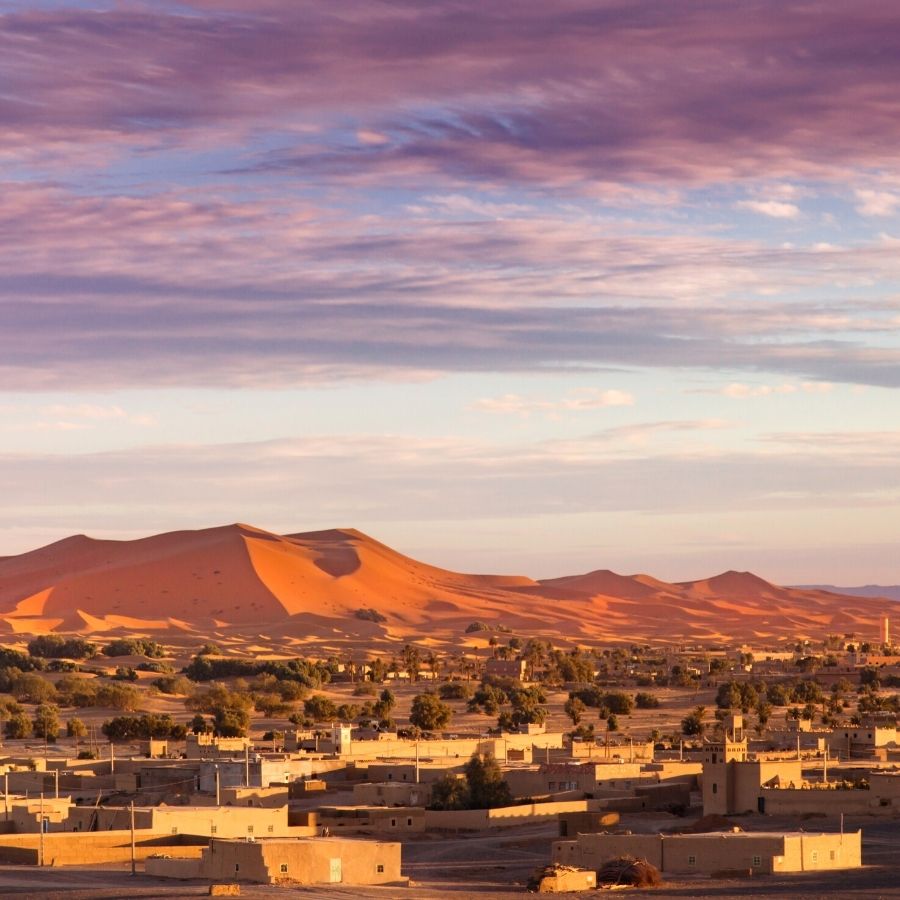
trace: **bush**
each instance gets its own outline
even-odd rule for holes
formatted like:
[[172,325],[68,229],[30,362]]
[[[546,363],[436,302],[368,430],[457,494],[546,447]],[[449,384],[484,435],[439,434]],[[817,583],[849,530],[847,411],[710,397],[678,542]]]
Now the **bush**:
[[659,708],[660,704],[658,697],[650,693],[644,692],[638,692],[635,696],[635,704],[638,709],[654,709]]
[[31,656],[46,658],[84,659],[94,657],[97,651],[95,646],[81,638],[65,638],[60,635],[52,634],[37,637],[28,643],[28,651]]
[[32,721],[22,712],[13,714],[6,722],[4,730],[5,736],[9,739],[24,739],[30,737],[32,733]]
[[128,684],[120,683],[108,683],[100,686],[97,691],[96,698],[96,705],[107,707],[122,711],[134,711],[140,708],[142,701],[141,692],[136,688]]
[[366,621],[371,621],[377,623],[383,623],[387,621],[387,617],[374,609],[368,608],[361,608],[356,610],[354,615],[358,619]]
[[112,657],[139,655],[151,658],[162,658],[165,654],[164,648],[157,642],[147,639],[125,639],[115,639],[103,647],[102,651],[105,656]]
[[191,681],[182,675],[177,676],[166,676],[152,680],[152,686],[164,694],[171,695],[189,695],[194,689]]
[[314,695],[304,702],[304,712],[306,716],[318,721],[329,721],[338,718],[338,711],[335,703],[323,695]]
[[485,632],[491,630],[490,626],[482,622],[474,622],[465,627],[465,633],[469,634],[479,632]]
[[57,698],[57,691],[53,684],[35,673],[23,673],[18,675],[10,686],[10,692],[18,701],[38,704],[53,701]]
[[184,739],[186,732],[186,727],[182,724],[175,723],[170,715],[144,714],[138,717],[134,716],[119,716],[105,722],[102,727],[102,732],[112,741],[121,741],[141,739],[173,739],[180,740]]
[[468,700],[472,695],[472,688],[467,684],[463,682],[450,682],[441,685],[439,689],[439,695],[442,700]]

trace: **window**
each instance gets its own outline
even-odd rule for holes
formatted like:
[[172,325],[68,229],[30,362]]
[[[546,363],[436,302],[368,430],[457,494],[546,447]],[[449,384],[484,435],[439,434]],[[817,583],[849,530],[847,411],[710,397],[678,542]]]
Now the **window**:
[[836,856],[834,850],[831,850],[830,853],[830,860],[834,861]]
[[412,826],[413,824],[413,819],[411,818],[407,818],[407,824],[408,826]]
[[713,783],[712,786],[712,792],[713,794],[717,794],[717,787],[718,787],[717,783]]
[[761,867],[761,857],[757,855],[752,857],[752,867]]
[[274,833],[274,827],[273,825],[269,825],[268,828],[268,832],[272,833],[273,831]]
[[376,867],[376,871],[379,875],[380,874],[384,873],[384,865],[379,863]]
[[171,834],[176,835],[178,832],[178,828],[176,827],[172,827],[171,832]]
[[397,821],[394,817],[390,821],[391,827],[396,827]]
[[218,831],[217,825],[211,825],[211,834],[213,835],[217,834],[217,829]]
[[240,865],[236,863],[234,869],[236,873],[240,871]]
[[280,865],[280,872],[284,874],[288,873],[288,866],[285,862]]
[[548,784],[548,790],[552,791],[556,789],[556,782],[554,781],[549,781]]
[[817,851],[813,851],[812,850],[811,859],[813,863],[817,863],[818,861],[818,853]]
[[248,834],[252,834],[254,831],[254,827],[253,825],[249,825],[248,824],[247,829]]
[[696,857],[693,855],[689,855],[688,858],[688,865],[693,866],[696,864]]

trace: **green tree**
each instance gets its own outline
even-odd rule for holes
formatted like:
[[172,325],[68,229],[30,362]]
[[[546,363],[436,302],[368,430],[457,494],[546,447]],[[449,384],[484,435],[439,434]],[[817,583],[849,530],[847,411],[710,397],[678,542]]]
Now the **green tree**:
[[5,736],[9,739],[24,739],[32,736],[32,722],[22,711],[11,715],[4,725]]
[[14,680],[11,686],[10,692],[18,701],[39,704],[55,701],[57,693],[53,684],[41,676],[35,673],[28,672],[19,674]]
[[485,809],[508,805],[512,802],[511,792],[495,759],[489,754],[482,756],[476,753],[466,764],[462,776],[447,774],[435,782],[432,789],[431,809]]
[[433,783],[431,797],[430,808],[437,810],[452,810],[467,809],[469,801],[469,792],[466,778],[449,773],[442,776]]
[[512,798],[508,784],[504,780],[499,766],[495,758],[491,754],[479,755],[475,753],[464,767],[464,772],[468,786],[470,808],[477,809],[493,808],[511,804]]
[[571,719],[573,726],[577,726],[580,722],[586,710],[586,706],[582,700],[577,697],[569,697],[564,706],[564,713]]
[[705,714],[705,707],[701,706],[697,706],[694,711],[682,720],[681,725],[682,733],[687,736],[702,736],[705,730],[706,726],[703,718]]
[[84,722],[80,718],[74,717],[67,720],[66,727],[67,736],[71,738],[78,739],[85,737],[87,733],[87,728]]
[[59,719],[58,715],[59,711],[57,706],[53,704],[41,704],[36,708],[33,725],[33,729],[36,736],[51,742],[56,742],[59,734]]
[[305,715],[317,721],[324,722],[333,720],[338,718],[338,710],[336,704],[328,698],[323,695],[313,695],[304,702],[304,711]]
[[410,715],[410,723],[424,731],[435,731],[445,728],[451,721],[453,714],[452,708],[441,700],[436,694],[430,693],[418,694],[413,700]]

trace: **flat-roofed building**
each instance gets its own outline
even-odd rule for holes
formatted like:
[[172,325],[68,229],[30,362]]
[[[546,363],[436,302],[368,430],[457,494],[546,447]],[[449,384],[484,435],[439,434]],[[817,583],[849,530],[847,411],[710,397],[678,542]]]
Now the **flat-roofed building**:
[[780,873],[856,868],[861,866],[861,831],[846,833],[817,834],[800,832],[762,832],[758,833],[728,832],[670,835],[604,834],[579,834],[576,840],[554,841],[552,857],[554,862],[589,869],[597,869],[610,859],[625,855],[646,859],[663,872],[682,874],[710,874],[715,872],[743,870],[758,873]]

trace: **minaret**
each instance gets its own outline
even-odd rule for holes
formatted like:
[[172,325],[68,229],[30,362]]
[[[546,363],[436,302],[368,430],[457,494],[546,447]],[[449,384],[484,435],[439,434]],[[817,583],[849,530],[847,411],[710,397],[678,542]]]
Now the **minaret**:
[[890,646],[889,620],[889,616],[883,616],[881,623],[881,643],[884,645]]

